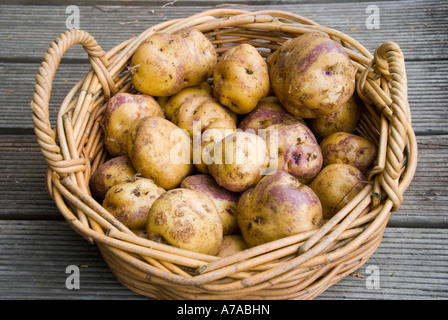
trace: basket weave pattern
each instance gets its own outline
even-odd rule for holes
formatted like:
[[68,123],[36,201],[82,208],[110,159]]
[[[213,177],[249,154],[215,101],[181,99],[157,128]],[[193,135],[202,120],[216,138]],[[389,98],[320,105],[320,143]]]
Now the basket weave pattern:
[[[41,151],[47,162],[47,189],[61,213],[76,232],[97,245],[113,273],[122,284],[137,293],[156,299],[311,299],[362,266],[379,246],[390,215],[399,208],[403,201],[403,194],[411,182],[417,165],[417,143],[411,124],[411,117],[407,96],[407,81],[403,55],[398,45],[392,42],[386,42],[379,46],[373,55],[354,39],[336,30],[321,26],[303,17],[287,12],[272,10],[253,12],[229,9],[217,9],[200,13],[187,18],[163,22],[105,52],[87,32],[72,29],[60,35],[49,48],[36,77],[35,93],[32,105],[34,128]],[[374,141],[378,144],[378,156],[365,188],[348,204],[318,230],[299,234],[264,244],[224,258],[195,253],[151,241],[135,235],[92,198],[88,188],[90,176],[108,157],[102,138],[101,123],[106,102],[117,92],[135,92],[130,81],[129,61],[139,44],[156,31],[174,32],[186,27],[196,27],[209,38],[220,55],[234,45],[248,43],[258,48],[265,58],[288,39],[312,31],[324,32],[343,45],[358,70],[356,91],[364,103],[356,132]],[[52,127],[49,118],[49,104],[53,79],[63,54],[74,44],[81,44],[88,55],[92,68],[67,94],[59,109],[56,126]]]

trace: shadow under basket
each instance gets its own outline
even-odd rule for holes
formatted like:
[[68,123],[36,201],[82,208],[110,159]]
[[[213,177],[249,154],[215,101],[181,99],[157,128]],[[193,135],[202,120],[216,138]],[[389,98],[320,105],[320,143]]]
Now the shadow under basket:
[[[48,165],[47,184],[48,191],[63,216],[75,231],[97,246],[116,278],[125,286],[138,294],[157,299],[312,299],[363,265],[378,248],[391,213],[398,210],[403,201],[403,194],[411,182],[417,166],[417,145],[412,126],[407,94],[407,82],[404,58],[400,48],[396,43],[386,42],[380,45],[373,55],[354,39],[336,30],[321,26],[303,17],[284,11],[271,10],[252,12],[225,8],[201,12],[186,18],[163,22],[105,52],[88,32],[73,30],[63,33],[51,44],[38,71],[32,105],[34,128],[41,151]],[[356,80],[356,92],[361,100],[361,112],[356,133],[366,137],[378,145],[378,155],[365,187],[360,193],[318,230],[295,235],[254,247],[224,258],[201,254],[154,242],[134,234],[121,224],[91,196],[88,185],[91,173],[109,157],[103,143],[101,123],[106,102],[117,92],[136,92],[132,86],[129,61],[138,46],[149,36],[158,31],[173,33],[185,27],[195,27],[204,33],[214,45],[219,56],[233,46],[243,43],[254,45],[265,58],[287,40],[312,31],[323,32],[342,44],[357,69]],[[60,106],[55,127],[50,124],[49,103],[53,79],[64,52],[74,44],[81,44],[88,55],[92,68],[68,93]]]

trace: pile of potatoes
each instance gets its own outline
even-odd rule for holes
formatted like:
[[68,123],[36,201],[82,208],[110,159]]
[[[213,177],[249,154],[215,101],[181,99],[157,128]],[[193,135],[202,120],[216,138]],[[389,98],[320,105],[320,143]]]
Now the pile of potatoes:
[[107,102],[103,119],[104,143],[110,157],[90,177],[91,194],[116,218],[139,236],[187,250],[218,256],[226,256],[245,249],[302,232],[318,229],[356,195],[368,183],[366,178],[376,159],[377,147],[375,143],[355,133],[359,115],[358,102],[354,94],[356,68],[342,46],[323,33],[311,32],[286,41],[265,59],[255,47],[249,44],[234,45],[218,56],[212,43],[198,29],[188,28],[172,34],[157,32],[140,44],[131,60],[132,84],[137,93],[117,93]]

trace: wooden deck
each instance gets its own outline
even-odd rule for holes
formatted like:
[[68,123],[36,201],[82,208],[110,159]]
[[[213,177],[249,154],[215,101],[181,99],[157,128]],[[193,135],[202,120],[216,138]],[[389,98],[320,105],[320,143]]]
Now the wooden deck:
[[[389,40],[398,42],[405,55],[408,76],[409,96],[413,122],[419,145],[419,164],[412,184],[405,194],[405,201],[400,210],[392,215],[379,249],[362,268],[325,291],[318,299],[378,299],[389,300],[422,299],[429,300],[448,299],[448,31],[448,2],[427,0],[385,1],[309,1],[244,1],[214,1],[197,0],[161,1],[126,0],[96,1],[94,6],[87,0],[74,2],[80,8],[80,28],[92,34],[102,47],[106,50],[162,21],[186,16],[217,6],[232,4],[240,8],[251,10],[274,8],[293,12],[348,34],[360,42],[373,53],[377,45]],[[66,7],[75,1],[43,1],[19,0],[10,5],[8,0],[0,2],[0,158],[0,299],[147,299],[130,291],[118,282],[108,268],[97,249],[72,230],[61,216],[47,192],[44,185],[46,166],[34,136],[30,104],[34,90],[35,74],[49,45],[58,35],[66,30]],[[90,68],[86,55],[79,46],[70,49],[64,57],[54,81],[50,108],[53,124],[59,106],[68,91]],[[80,288],[69,290],[66,286],[66,268],[71,265],[80,267]],[[380,11],[380,29],[366,29],[366,7],[376,5]],[[367,281],[372,267],[379,271],[379,286],[372,288]]]

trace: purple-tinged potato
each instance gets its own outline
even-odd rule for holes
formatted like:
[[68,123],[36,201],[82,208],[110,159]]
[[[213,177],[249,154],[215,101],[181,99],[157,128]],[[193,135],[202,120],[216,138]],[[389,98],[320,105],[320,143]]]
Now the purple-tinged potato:
[[252,187],[261,180],[269,164],[269,160],[266,142],[259,136],[249,132],[237,131],[227,136],[215,144],[213,149],[210,153],[213,160],[208,166],[210,173],[219,185],[233,192],[242,192]]
[[284,171],[277,171],[275,174],[266,176],[254,187],[243,193],[238,203],[238,212],[237,217],[239,227],[244,238],[249,247],[253,247],[259,245],[296,234],[317,229],[322,225],[323,221],[322,208],[319,199],[310,187],[301,183],[295,177]]
[[201,174],[187,176],[181,183],[180,187],[197,191],[209,197],[214,202],[221,217],[223,225],[223,235],[231,234],[237,231],[238,227],[236,218],[237,210],[237,205],[240,194],[232,192],[218,185],[211,175]]
[[359,115],[359,109],[356,100],[355,96],[353,96],[337,110],[329,115],[311,119],[308,119],[308,126],[313,132],[318,141],[322,141],[325,137],[335,132],[341,132],[354,133],[358,121]]
[[[321,149],[310,129],[305,125],[299,122],[294,124],[280,125],[273,125],[267,128],[266,135],[266,144],[269,152],[270,158],[275,157],[273,152],[277,152],[277,169],[285,171],[291,174],[303,183],[307,183],[317,175],[322,168],[323,160]],[[274,147],[277,141],[277,151]]]
[[154,241],[168,244],[185,250],[212,255],[216,255],[221,247],[223,235],[222,222],[216,206],[210,198],[203,194],[197,191],[183,188],[177,188],[168,191],[158,198],[153,204],[148,214],[147,227],[148,238]]
[[248,249],[248,245],[247,244],[242,236],[242,235],[237,234],[233,234],[231,235],[227,235],[223,237],[222,244],[219,251],[217,255],[219,257],[226,257],[240,252],[246,250],[244,249]]
[[345,132],[335,132],[326,137],[320,144],[323,156],[323,165],[324,167],[334,163],[341,163],[353,165],[355,167],[365,174],[367,174],[369,169],[375,160],[377,153],[377,149],[376,145],[366,138],[353,134]]
[[355,197],[366,185],[368,183],[360,170],[348,164],[332,164],[323,168],[317,176],[309,185],[309,186],[320,199],[325,220],[326,219],[330,219]]
[[148,215],[150,209],[155,200],[165,193],[165,190],[157,185],[151,180],[143,178],[138,178],[131,182],[126,182],[116,185],[109,189],[103,201],[102,206],[106,209],[122,223],[130,229],[133,230],[139,230],[145,228]]
[[305,123],[303,119],[295,117],[286,111],[280,103],[277,97],[273,96],[269,96],[261,99],[255,108],[242,119],[238,127],[244,131],[252,129],[256,132],[260,129],[264,129],[271,125],[278,124],[289,124],[299,122]]
[[136,172],[128,156],[124,155],[113,158],[100,165],[96,171],[92,175],[89,184],[90,189],[93,195],[101,199],[103,199],[109,189],[115,185],[125,182],[130,182],[134,180],[136,176]]
[[341,107],[353,94],[355,89],[355,77],[357,69],[352,62],[342,45],[332,39],[326,34],[319,32],[310,32],[295,38],[290,39],[283,43],[280,48],[267,58],[271,83],[273,90],[286,110],[297,117],[306,118],[314,118],[331,114]]
[[116,93],[108,102],[104,114],[104,124],[103,128],[104,134],[104,142],[106,148],[112,156],[126,155],[126,135],[133,123],[139,119],[148,116],[154,115],[165,118],[163,110],[152,96],[142,94]]

